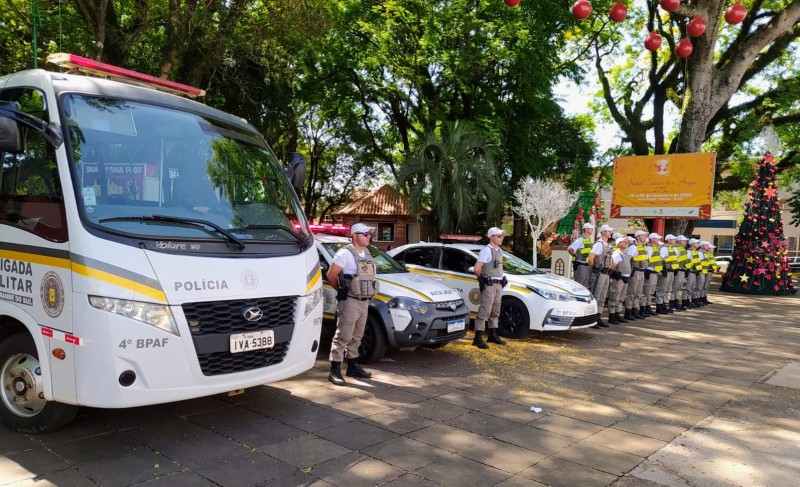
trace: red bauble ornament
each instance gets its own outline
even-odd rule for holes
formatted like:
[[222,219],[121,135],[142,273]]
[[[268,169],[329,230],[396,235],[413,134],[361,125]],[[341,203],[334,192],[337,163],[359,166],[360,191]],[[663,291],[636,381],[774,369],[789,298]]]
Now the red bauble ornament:
[[740,3],[736,2],[726,11],[725,15],[725,19],[727,23],[733,25],[738,24],[742,22],[746,16],[747,12],[746,8]]
[[520,2],[520,0],[504,0],[504,3],[509,7],[516,7]]
[[700,36],[705,32],[707,25],[705,21],[702,17],[698,15],[693,17],[687,24],[687,32],[690,37],[696,37]]
[[663,9],[668,12],[673,12],[677,10],[680,6],[680,0],[660,0],[660,4]]
[[592,6],[590,2],[586,0],[579,0],[575,2],[572,8],[572,12],[573,16],[577,19],[582,20],[586,18],[591,14],[592,10]]
[[609,12],[609,17],[612,21],[617,22],[621,22],[626,18],[627,14],[627,9],[625,5],[621,1],[617,1],[611,8]]
[[655,51],[658,50],[662,43],[662,38],[657,32],[653,31],[645,38],[644,44],[646,48],[651,51]]
[[689,56],[693,51],[693,46],[691,42],[688,38],[682,38],[677,44],[675,48],[675,54],[680,58],[685,58]]

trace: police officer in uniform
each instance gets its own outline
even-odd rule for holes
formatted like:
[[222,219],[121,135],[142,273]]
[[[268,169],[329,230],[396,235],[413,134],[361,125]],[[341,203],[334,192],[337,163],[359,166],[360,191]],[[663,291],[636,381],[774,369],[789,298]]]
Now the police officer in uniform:
[[688,239],[683,235],[676,236],[676,245],[675,247],[677,255],[676,260],[677,268],[674,272],[672,291],[671,296],[673,309],[680,311],[686,311],[686,295],[682,299],[683,286],[687,273],[688,254],[686,246]]
[[632,271],[631,262],[631,256],[625,253],[630,243],[626,236],[620,236],[615,241],[616,248],[612,254],[612,268],[610,274],[610,281],[608,301],[609,323],[614,324],[621,324],[629,321],[619,314],[625,311],[625,307],[626,293]]
[[602,319],[601,316],[608,293],[609,283],[609,273],[611,269],[611,263],[612,247],[608,244],[608,240],[614,229],[608,225],[603,224],[599,230],[599,235],[590,252],[587,261],[591,270],[593,278],[591,280],[594,285],[591,289],[592,293],[597,301],[598,315],[598,319],[596,324],[592,328],[609,327]]
[[707,305],[713,304],[706,299],[710,288],[712,275],[717,271],[718,267],[713,252],[716,247],[711,242],[706,242],[706,250],[704,253],[705,262],[708,269],[701,296],[701,301]]
[[707,246],[708,242],[702,240],[698,242],[698,248],[697,252],[698,258],[698,263],[696,266],[697,272],[697,277],[693,291],[693,302],[701,306],[705,306],[706,304],[702,298],[702,294],[705,289],[706,279],[708,279],[708,264],[705,255],[708,249]]
[[663,262],[660,254],[661,236],[654,232],[649,234],[646,249],[648,257],[648,264],[643,283],[643,297],[640,303],[639,312],[640,315],[646,317],[653,315],[650,305],[655,295],[658,281],[658,273],[662,267]]
[[639,307],[643,297],[644,272],[648,265],[648,256],[645,244],[648,235],[646,231],[639,230],[634,233],[635,242],[627,248],[626,252],[631,258],[632,273],[628,284],[625,302],[625,311],[624,318],[627,320],[644,319],[645,317],[639,315]]
[[694,293],[699,273],[700,261],[698,248],[699,240],[691,237],[688,241],[689,247],[687,251],[687,262],[686,267],[687,271],[686,275],[686,282],[684,290],[684,301],[688,301],[688,307],[693,308],[700,307],[699,303],[696,303]]
[[573,257],[573,279],[585,287],[589,286],[590,269],[588,265],[587,259],[593,245],[593,240],[594,226],[590,223],[585,223],[582,228],[583,235],[574,241],[567,249],[568,253]]
[[676,238],[673,234],[669,234],[664,237],[665,245],[660,248],[660,256],[662,263],[657,269],[658,280],[656,294],[656,312],[659,314],[665,314],[674,312],[672,305],[672,292],[674,276],[678,266],[677,261]]
[[358,362],[358,350],[364,333],[370,300],[379,290],[378,282],[375,278],[376,267],[368,248],[371,234],[375,229],[362,223],[357,223],[351,227],[352,243],[340,249],[335,255],[327,274],[328,283],[337,291],[337,328],[331,345],[330,358],[331,366],[328,380],[336,385],[343,386],[347,384],[341,374],[341,364],[345,358],[348,362],[346,376],[357,378],[370,378],[372,374],[362,368]]
[[507,283],[503,269],[503,256],[501,246],[505,234],[503,230],[497,227],[492,227],[487,231],[488,245],[481,250],[474,268],[474,272],[479,279],[481,294],[481,300],[477,316],[475,320],[475,336],[472,344],[480,349],[487,349],[488,345],[483,340],[483,332],[486,328],[487,320],[489,331],[487,342],[505,346],[505,341],[500,338],[497,331],[502,297],[502,291]]

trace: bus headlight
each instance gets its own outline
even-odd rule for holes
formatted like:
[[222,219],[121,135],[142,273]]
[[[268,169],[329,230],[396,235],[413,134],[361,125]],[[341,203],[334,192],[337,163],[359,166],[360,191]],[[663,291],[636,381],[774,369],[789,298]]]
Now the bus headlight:
[[89,296],[89,301],[91,306],[97,309],[123,316],[155,327],[179,337],[179,331],[170,309],[165,305],[96,296]]
[[303,319],[304,319],[313,311],[323,298],[323,289],[320,285],[320,287],[311,293],[305,296],[305,306],[304,310]]

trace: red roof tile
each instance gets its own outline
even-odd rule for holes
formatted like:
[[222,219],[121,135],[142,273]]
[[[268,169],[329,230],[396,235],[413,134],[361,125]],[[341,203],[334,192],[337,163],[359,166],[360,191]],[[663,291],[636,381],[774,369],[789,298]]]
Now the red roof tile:
[[409,216],[409,207],[407,198],[388,184],[351,203],[338,211],[334,212],[334,215],[382,215],[386,216],[393,215]]

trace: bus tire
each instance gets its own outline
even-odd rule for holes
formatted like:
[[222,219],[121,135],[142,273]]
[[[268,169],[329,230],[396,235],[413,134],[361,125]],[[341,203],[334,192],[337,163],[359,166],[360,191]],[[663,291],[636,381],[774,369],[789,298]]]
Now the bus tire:
[[0,420],[11,429],[26,433],[45,433],[59,429],[72,420],[77,413],[79,407],[46,400],[39,396],[43,391],[43,384],[37,352],[34,342],[27,333],[19,333],[9,337],[0,344]]
[[387,340],[385,335],[383,322],[372,313],[369,313],[364,332],[359,349],[359,355],[358,359],[359,363],[370,363],[378,361],[384,356],[387,349]]
[[509,338],[518,339],[527,337],[530,331],[530,317],[527,309],[524,304],[517,299],[513,298],[504,298],[502,301],[498,325],[498,332],[501,336]]

